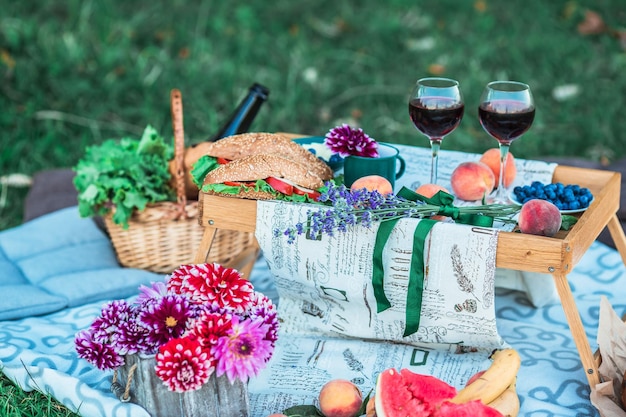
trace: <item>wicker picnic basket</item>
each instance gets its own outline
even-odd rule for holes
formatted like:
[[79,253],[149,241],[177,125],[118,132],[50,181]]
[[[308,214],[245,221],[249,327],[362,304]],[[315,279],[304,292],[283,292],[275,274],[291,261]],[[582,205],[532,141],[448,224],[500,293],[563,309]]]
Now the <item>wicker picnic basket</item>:
[[[177,197],[177,202],[161,202],[148,205],[144,210],[133,213],[127,229],[113,222],[111,213],[103,218],[121,266],[147,270],[158,273],[170,273],[181,265],[193,263],[204,232],[198,217],[198,201],[188,201],[185,194],[184,141],[182,106],[182,97],[179,90],[173,88],[171,95],[172,118],[175,144],[175,185]],[[215,236],[207,262],[215,262],[226,265],[255,243],[254,233],[225,230],[219,230]]]

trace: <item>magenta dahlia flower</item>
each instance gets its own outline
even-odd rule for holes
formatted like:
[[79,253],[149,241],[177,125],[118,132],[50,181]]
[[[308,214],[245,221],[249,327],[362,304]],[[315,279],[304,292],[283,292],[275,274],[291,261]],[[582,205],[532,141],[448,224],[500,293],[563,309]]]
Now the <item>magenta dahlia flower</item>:
[[122,355],[138,353],[138,352],[151,354],[156,352],[157,346],[155,346],[149,342],[149,328],[138,321],[138,312],[134,312],[136,313],[127,321],[120,324],[115,334],[111,338],[111,343],[117,352]]
[[216,346],[211,349],[213,356],[217,359],[216,374],[219,377],[225,373],[232,384],[237,378],[245,382],[252,376],[256,376],[272,355],[273,349],[270,341],[264,339],[267,332],[267,327],[260,319],[254,320],[240,320],[234,315],[232,332],[227,336],[220,338]]
[[195,304],[216,304],[221,308],[228,308],[238,312],[244,312],[250,305],[250,297],[253,291],[253,286],[248,280],[244,279],[236,269],[224,267],[216,263],[207,263],[194,265],[184,265],[173,272],[169,278],[168,285],[169,290],[179,294],[187,294]]
[[246,315],[252,320],[260,318],[267,327],[268,330],[265,339],[271,342],[273,347],[278,337],[278,328],[279,326],[276,308],[270,299],[264,294],[255,291],[252,297],[252,305]]
[[378,145],[376,141],[368,136],[361,128],[353,128],[347,124],[342,124],[331,129],[325,136],[325,143],[332,153],[338,154],[342,157],[346,157],[351,155],[365,157],[378,157]]
[[130,304],[123,300],[117,300],[106,303],[101,310],[100,316],[95,319],[91,326],[94,340],[101,343],[109,342],[112,336],[117,330],[119,326],[127,321],[132,313],[132,308]]
[[124,360],[122,356],[116,352],[112,345],[105,343],[100,343],[94,340],[93,336],[94,336],[92,328],[78,332],[75,338],[75,346],[79,357],[86,360],[101,370],[112,370],[124,365]]
[[156,359],[156,366],[155,368],[157,375],[163,381],[170,391],[179,392],[193,391],[199,389],[203,384],[207,382],[215,370],[214,363],[209,354],[208,350],[204,349],[195,338],[189,337],[183,337],[185,338],[173,339],[160,347]]
[[153,346],[159,346],[172,339],[180,337],[192,326],[194,318],[195,310],[186,297],[178,294],[173,294],[162,297],[158,303],[148,303],[143,310],[139,313],[138,320],[141,324],[148,328],[147,343]]

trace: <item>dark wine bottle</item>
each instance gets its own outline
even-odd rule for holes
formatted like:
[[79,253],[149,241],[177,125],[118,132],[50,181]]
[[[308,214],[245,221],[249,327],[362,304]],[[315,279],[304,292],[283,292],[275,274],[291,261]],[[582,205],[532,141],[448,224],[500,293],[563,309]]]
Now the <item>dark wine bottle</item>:
[[247,132],[258,112],[261,106],[267,99],[269,95],[269,89],[266,87],[255,82],[250,88],[247,95],[239,104],[229,118],[215,135],[211,137],[208,141],[216,141],[225,137]]

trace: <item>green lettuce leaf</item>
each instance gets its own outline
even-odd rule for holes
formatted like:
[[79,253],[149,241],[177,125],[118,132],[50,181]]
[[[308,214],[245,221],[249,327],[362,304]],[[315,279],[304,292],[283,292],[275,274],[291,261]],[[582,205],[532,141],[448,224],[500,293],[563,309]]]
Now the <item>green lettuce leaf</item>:
[[79,214],[83,217],[102,216],[114,211],[113,222],[127,228],[129,219],[135,210],[144,210],[147,204],[165,201],[176,201],[175,193],[170,184],[169,162],[173,156],[173,147],[162,138],[149,124],[140,139],[128,137],[106,140],[100,144],[87,147],[85,154],[73,169],[76,174],[73,181],[78,193],[78,202]]

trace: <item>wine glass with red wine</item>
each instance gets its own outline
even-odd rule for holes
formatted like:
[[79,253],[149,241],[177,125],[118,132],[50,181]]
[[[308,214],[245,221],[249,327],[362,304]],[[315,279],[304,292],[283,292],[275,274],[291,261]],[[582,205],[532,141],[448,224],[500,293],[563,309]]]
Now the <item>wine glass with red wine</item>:
[[481,96],[478,112],[480,122],[485,131],[499,142],[500,154],[500,172],[498,180],[498,186],[495,196],[487,197],[487,203],[494,204],[510,204],[503,181],[506,168],[507,157],[511,143],[522,135],[529,129],[533,122],[535,114],[535,104],[530,88],[527,84],[513,81],[493,81],[486,85]]
[[437,181],[437,170],[438,154],[443,138],[457,128],[463,116],[464,110],[464,103],[458,81],[452,79],[436,77],[418,79],[409,99],[409,115],[416,128],[429,139],[432,152],[431,173],[430,182],[435,185]]

